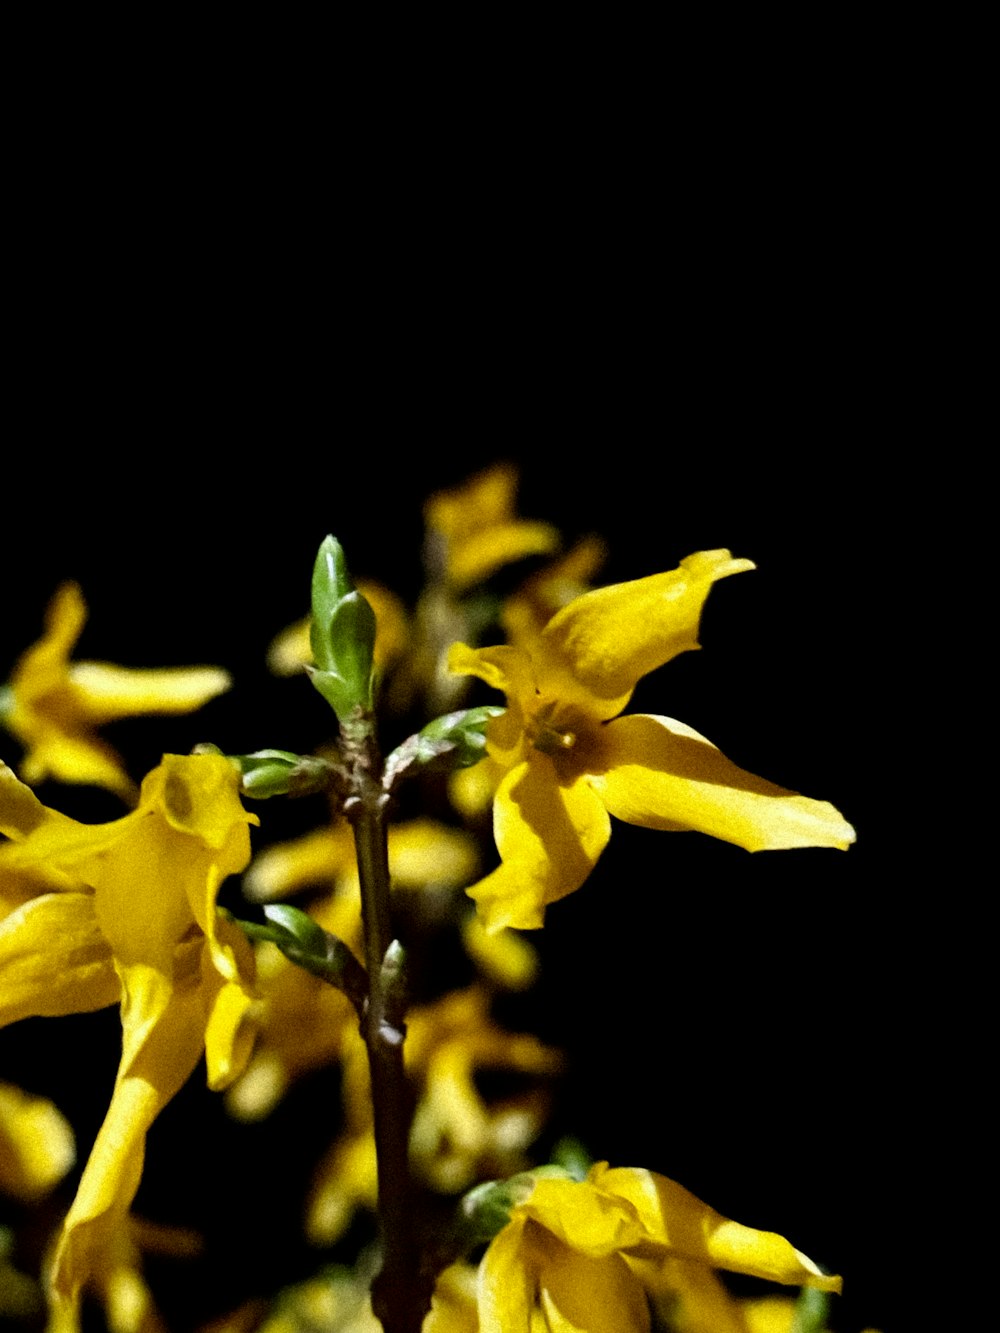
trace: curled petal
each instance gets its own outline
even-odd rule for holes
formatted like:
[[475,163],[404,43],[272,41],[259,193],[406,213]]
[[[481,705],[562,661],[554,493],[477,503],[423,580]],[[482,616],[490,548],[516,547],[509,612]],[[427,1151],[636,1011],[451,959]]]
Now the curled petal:
[[736,767],[700,734],[670,718],[636,714],[616,719],[601,730],[599,755],[589,780],[612,815],[626,822],[659,829],[693,829],[753,851],[822,846],[845,849],[855,840],[854,830],[831,804],[798,795]]
[[573,600],[550,620],[537,644],[547,659],[539,685],[568,701],[577,701],[604,718],[613,717],[624,707],[640,678],[684,651],[698,648],[697,633],[702,608],[714,581],[755,567],[750,560],[732,558],[727,549],[698,553],[683,560],[677,570],[595,590]]
[[[205,1051],[209,1087],[214,1091],[225,1089],[243,1072],[249,1062],[257,1026],[247,1021],[254,1008],[254,997],[247,982],[254,974],[254,953],[242,931],[231,922],[219,921],[215,946],[204,949],[202,957],[203,1003],[205,1010]],[[228,965],[225,970],[218,968],[218,953],[224,950]]]
[[725,1218],[677,1183],[652,1172],[635,1168],[608,1168],[604,1162],[593,1167],[588,1177],[600,1191],[632,1204],[649,1239],[669,1253],[706,1265],[790,1285],[807,1286],[838,1293],[842,1285],[840,1277],[824,1275],[815,1263],[779,1235],[750,1228]]
[[558,783],[550,759],[538,753],[509,772],[498,789],[494,805],[494,833],[502,864],[498,869],[467,891],[475,900],[487,932],[493,933],[509,925],[523,930],[542,927],[545,907],[577,889],[586,879],[611,836],[607,811],[585,777],[565,786]]

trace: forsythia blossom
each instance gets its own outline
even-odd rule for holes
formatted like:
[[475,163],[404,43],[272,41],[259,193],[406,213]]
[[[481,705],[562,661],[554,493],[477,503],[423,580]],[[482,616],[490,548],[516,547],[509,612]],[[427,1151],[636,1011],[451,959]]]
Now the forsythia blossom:
[[84,626],[87,610],[79,586],[68,582],[60,587],[46,611],[46,628],[43,637],[23,654],[3,695],[0,719],[27,749],[20,768],[26,781],[34,785],[49,776],[66,783],[83,783],[101,786],[131,800],[136,792],[116,752],[96,735],[96,728],[112,720],[151,713],[176,714],[190,713],[230,687],[230,675],[219,668],[201,667],[146,670],[88,661],[69,662],[70,654]]
[[250,1004],[251,948],[238,928],[217,916],[216,898],[222,879],[245,868],[251,852],[247,825],[258,821],[240,805],[238,773],[224,756],[169,756],[143,781],[139,808],[120,820],[98,825],[83,825],[43,806],[6,766],[0,766],[0,831],[13,841],[0,848],[0,1026],[24,1017],[89,1011],[120,1001],[123,1051],[113,1094],[60,1238],[53,1267],[53,1291],[72,1308],[82,1286],[106,1269],[140,1179],[146,1134],[155,1117],[187,1079],[204,1051],[210,1087],[223,1088],[246,1064],[251,1037],[242,1021]]
[[583,1181],[551,1176],[536,1179],[526,1198],[514,1204],[508,1222],[491,1242],[480,1267],[477,1295],[479,1329],[529,1333],[537,1328],[594,1333],[647,1333],[650,1327],[650,1298],[657,1304],[669,1291],[672,1313],[681,1329],[733,1333],[741,1327],[724,1322],[705,1324],[701,1317],[710,1290],[715,1310],[726,1311],[728,1299],[712,1270],[721,1269],[778,1282],[836,1292],[842,1287],[840,1277],[828,1276],[780,1235],[748,1228],[723,1217],[673,1181],[646,1170],[597,1163]]
[[527,620],[517,645],[475,649],[456,643],[448,662],[455,673],[476,676],[507,694],[508,710],[488,725],[488,754],[503,774],[494,799],[494,833],[502,864],[470,890],[488,929],[541,927],[546,905],[576,890],[585,880],[610,838],[610,815],[649,828],[701,831],[751,850],[813,846],[848,847],[855,833],[832,805],[793,793],[737,768],[698,732],[668,717],[644,715],[619,716],[641,677],[684,651],[698,647],[697,630],[703,604],[714,581],[754,567],[720,549],[691,555],[677,570],[588,592],[572,601],[535,632]]
[[439,566],[447,583],[456,589],[464,589],[487,578],[504,565],[531,555],[551,553],[559,544],[558,530],[548,523],[517,518],[515,508],[517,472],[510,464],[497,464],[452,490],[439,492],[429,497],[424,510],[431,564]]

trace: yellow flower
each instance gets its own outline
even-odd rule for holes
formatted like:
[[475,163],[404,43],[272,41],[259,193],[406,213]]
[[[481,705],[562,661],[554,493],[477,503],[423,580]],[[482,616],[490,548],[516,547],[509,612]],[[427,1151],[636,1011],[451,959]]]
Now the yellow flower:
[[5,1083],[0,1083],[0,1190],[22,1201],[32,1202],[44,1196],[57,1184],[74,1164],[76,1155],[73,1131],[63,1115],[48,1099],[32,1095]]
[[556,549],[559,542],[559,532],[548,523],[518,519],[515,512],[517,472],[510,464],[498,464],[471,478],[455,489],[434,494],[426,502],[424,513],[428,536],[427,545],[431,563],[441,569],[445,581],[456,590],[464,589],[487,578],[504,565],[531,555],[546,554]]
[[650,1326],[647,1276],[666,1264],[674,1264],[675,1291],[683,1302],[687,1286],[698,1283],[699,1275],[722,1269],[784,1283],[840,1291],[841,1278],[828,1276],[780,1236],[748,1228],[721,1216],[679,1185],[662,1176],[637,1168],[609,1169],[606,1163],[597,1163],[583,1181],[552,1177],[538,1178],[527,1198],[513,1207],[508,1224],[493,1238],[480,1267],[478,1295],[480,1327],[512,1333],[529,1333],[543,1327],[557,1333],[646,1333]]
[[[54,1262],[53,1290],[72,1310],[82,1286],[103,1269],[139,1183],[147,1131],[160,1110],[184,1084],[204,1051],[210,1087],[223,1088],[246,1064],[251,1037],[242,1022],[251,1001],[252,952],[240,930],[217,915],[216,896],[223,878],[244,868],[250,858],[248,824],[258,822],[239,805],[237,772],[224,756],[169,756],[144,780],[137,810],[108,824],[86,826],[45,808],[5,766],[0,767],[0,830],[14,841],[0,849],[0,1026],[23,1017],[88,1011],[120,1000],[123,1051],[112,1098],[63,1229]],[[37,877],[37,893],[28,896],[32,877]]]
[[210,667],[137,670],[93,661],[69,662],[69,656],[83,628],[88,613],[78,585],[67,582],[57,592],[47,610],[45,635],[22,656],[15,668],[0,714],[5,725],[27,749],[21,767],[25,780],[34,785],[49,776],[63,782],[100,785],[132,801],[136,791],[116,752],[97,737],[95,729],[108,721],[150,713],[179,714],[190,713],[229,688],[231,681],[226,671]]
[[848,847],[855,833],[832,805],[795,794],[744,771],[725,758],[706,738],[672,718],[639,714],[619,717],[640,678],[685,650],[697,648],[697,624],[710,587],[716,580],[754,567],[750,561],[733,559],[726,550],[688,556],[677,570],[588,592],[563,607],[526,646],[502,646],[474,650],[463,644],[453,645],[448,663],[455,673],[475,675],[507,694],[508,710],[488,726],[488,754],[504,773],[494,799],[494,833],[502,865],[470,890],[488,929],[541,927],[546,905],[576,890],[585,880],[610,838],[610,814],[629,823],[667,830],[694,829],[754,851],[809,846]]

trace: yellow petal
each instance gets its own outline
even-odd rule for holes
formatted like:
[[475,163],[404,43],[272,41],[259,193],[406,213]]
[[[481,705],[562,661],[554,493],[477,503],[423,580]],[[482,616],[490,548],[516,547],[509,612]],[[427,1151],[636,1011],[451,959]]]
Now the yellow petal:
[[69,663],[69,656],[86,618],[86,609],[79,587],[67,583],[58,590],[48,609],[44,636],[22,655],[11,678],[10,692],[13,703],[5,722],[27,749],[21,767],[26,780],[35,783],[50,775],[62,781],[103,786],[131,802],[136,791],[116,752],[93,733],[96,726],[106,721],[148,712],[188,713],[230,685],[228,674],[216,668],[180,668],[157,671],[134,670],[103,663]]
[[700,734],[670,718],[636,714],[618,718],[601,729],[599,752],[590,781],[612,815],[630,823],[658,829],[693,829],[752,850],[823,846],[845,849],[855,840],[854,830],[831,804],[798,795],[736,767]]
[[449,581],[457,588],[465,588],[484,580],[503,566],[532,555],[548,554],[557,548],[559,541],[558,530],[545,522],[518,520],[491,527],[470,535],[452,547],[448,564]]
[[621,1255],[613,1254],[601,1259],[593,1258],[565,1245],[551,1242],[545,1244],[546,1261],[539,1274],[539,1305],[545,1317],[544,1328],[552,1333],[645,1333],[650,1327],[649,1306],[640,1286]]
[[465,1262],[452,1265],[437,1276],[430,1310],[424,1320],[421,1333],[480,1333],[476,1296],[477,1268]]
[[790,1285],[809,1286],[825,1291],[840,1292],[841,1278],[823,1274],[816,1264],[776,1233],[754,1230],[723,1217],[680,1185],[660,1175],[639,1168],[608,1168],[604,1162],[594,1166],[587,1178],[602,1192],[629,1202],[633,1206],[648,1237],[673,1254],[699,1261],[706,1265]]
[[7,1083],[0,1083],[0,1186],[6,1194],[25,1202],[33,1202],[44,1196],[59,1182],[74,1163],[76,1154],[73,1131],[63,1115],[48,1099],[31,1095]]
[[538,970],[538,956],[533,947],[513,930],[502,930],[491,935],[485,929],[477,914],[471,912],[462,922],[461,930],[464,947],[469,955],[490,980],[514,990],[525,990],[533,984]]
[[665,1312],[672,1333],[752,1333],[741,1303],[729,1293],[715,1271],[701,1263],[672,1255],[658,1261],[636,1259],[629,1255],[627,1262],[646,1290],[655,1309]]
[[533,1218],[550,1233],[582,1254],[602,1258],[643,1242],[648,1236],[637,1209],[627,1197],[615,1195],[605,1188],[597,1188],[589,1181],[555,1178],[540,1178],[522,1208],[526,1215]]
[[548,624],[537,643],[548,661],[538,663],[540,687],[565,701],[580,703],[604,718],[615,716],[626,704],[640,678],[682,652],[698,647],[697,633],[702,607],[714,581],[755,567],[746,559],[733,559],[727,550],[701,552],[684,559],[677,570],[587,592],[559,611]]
[[528,761],[509,771],[498,789],[494,805],[494,832],[502,866],[467,891],[475,901],[486,930],[493,934],[506,926],[533,930],[542,926],[545,907],[579,888],[595,865],[610,836],[610,823],[605,808],[584,777],[564,787],[557,779],[553,765],[547,757],[537,753]]
[[228,950],[235,979],[230,979],[218,969],[211,947],[204,950],[202,961],[203,993],[202,1003],[205,1009],[205,1052],[209,1087],[214,1091],[225,1089],[245,1070],[254,1044],[255,1028],[249,1019],[254,1010],[254,997],[246,983],[254,972],[253,951],[242,931],[231,922],[221,921],[219,925],[219,946]]
[[69,666],[68,675],[90,722],[97,725],[116,719],[149,714],[179,715],[194,711],[232,686],[231,676],[219,667],[181,667],[155,670],[127,668],[100,662],[77,662]]
[[71,823],[67,817],[43,805],[27,785],[19,781],[13,771],[4,763],[0,762],[0,833],[19,842],[40,825],[48,823]]
[[353,840],[349,825],[345,822],[332,828],[322,828],[298,838],[270,847],[256,855],[244,878],[244,892],[252,901],[261,902],[276,900],[310,886],[332,885],[354,861]]
[[483,1330],[508,1330],[512,1333],[530,1333],[532,1308],[535,1304],[537,1263],[541,1256],[532,1251],[532,1244],[542,1234],[520,1210],[516,1210],[510,1222],[493,1238],[480,1265],[478,1284],[478,1300],[480,1325]]
[[123,1223],[141,1177],[147,1131],[161,1108],[174,1096],[193,1070],[203,1049],[204,1022],[199,973],[197,969],[179,985],[154,969],[140,965],[122,969],[123,1054],[109,1110],[95,1142],[57,1247],[52,1278],[54,1291],[64,1300],[74,1303],[80,1290],[114,1252],[115,1232]]
[[467,587],[488,577],[503,565],[528,555],[548,553],[558,547],[559,532],[549,524],[517,519],[515,513],[517,474],[512,465],[500,463],[476,475],[457,488],[432,495],[426,503],[424,513],[429,536],[428,545],[431,561],[439,565],[446,580],[457,588]]
[[0,925],[0,1026],[31,1016],[54,1016],[95,1010],[117,1002],[121,990],[109,947],[97,924],[93,894],[67,892],[36,897],[9,914]]

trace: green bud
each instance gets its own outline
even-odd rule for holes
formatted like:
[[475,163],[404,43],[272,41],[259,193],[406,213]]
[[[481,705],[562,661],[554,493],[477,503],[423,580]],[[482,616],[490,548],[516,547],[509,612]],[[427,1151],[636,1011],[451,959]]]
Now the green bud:
[[421,769],[450,770],[472,766],[486,755],[486,726],[490,720],[502,714],[506,710],[497,706],[488,705],[446,714],[427,724],[420,732],[410,736],[388,756],[385,766],[384,786],[392,791],[398,783]]
[[359,710],[370,712],[372,704],[372,668],[375,633],[375,616],[370,604],[355,589],[348,572],[342,548],[335,538],[328,536],[321,545],[315,562],[312,581],[312,615],[310,637],[315,666],[307,669],[313,684],[334,710],[342,722]]
[[273,749],[265,749],[250,754],[230,756],[241,768],[243,793],[259,800],[278,795],[302,795],[324,790],[330,785],[333,770],[328,762],[316,756],[301,756],[294,753]]
[[406,983],[406,953],[399,940],[395,939],[388,946],[380,967],[380,977],[383,989],[386,1020],[396,1028],[404,1030],[404,1021],[407,1004]]

